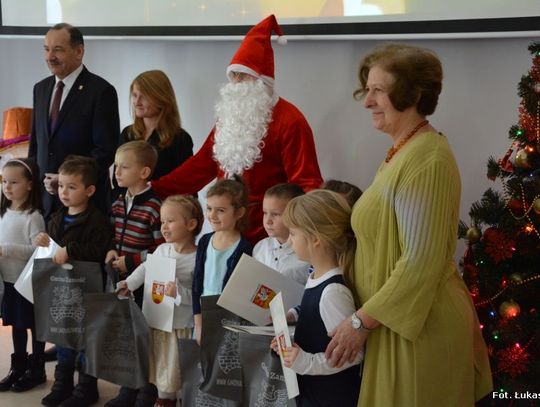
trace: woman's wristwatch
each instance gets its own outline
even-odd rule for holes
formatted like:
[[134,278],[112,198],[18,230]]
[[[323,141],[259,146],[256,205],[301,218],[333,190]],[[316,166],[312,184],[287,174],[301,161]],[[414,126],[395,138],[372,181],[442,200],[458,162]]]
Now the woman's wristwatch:
[[369,332],[372,330],[364,326],[363,321],[358,316],[355,311],[351,317],[351,324],[353,328],[354,329],[358,331]]

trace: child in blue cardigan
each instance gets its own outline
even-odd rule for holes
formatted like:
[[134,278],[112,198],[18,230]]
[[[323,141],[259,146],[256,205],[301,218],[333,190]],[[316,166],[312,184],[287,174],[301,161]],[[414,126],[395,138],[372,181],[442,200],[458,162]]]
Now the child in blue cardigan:
[[200,297],[204,296],[221,294],[242,253],[252,254],[252,246],[249,242],[241,233],[247,225],[248,192],[244,184],[238,180],[223,179],[219,181],[209,189],[207,194],[206,217],[214,231],[201,237],[197,250],[192,292],[193,298],[193,309],[195,329],[195,336],[200,345],[202,319]]

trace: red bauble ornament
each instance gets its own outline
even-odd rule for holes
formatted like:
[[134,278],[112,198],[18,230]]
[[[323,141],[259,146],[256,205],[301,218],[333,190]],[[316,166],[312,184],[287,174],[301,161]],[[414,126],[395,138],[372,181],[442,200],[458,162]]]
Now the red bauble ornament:
[[513,215],[519,217],[523,216],[525,209],[524,209],[522,201],[518,199],[511,199],[507,204],[507,208],[511,211]]
[[506,319],[509,319],[517,317],[520,313],[520,307],[518,303],[511,299],[507,301],[504,301],[499,307],[499,311],[500,315]]

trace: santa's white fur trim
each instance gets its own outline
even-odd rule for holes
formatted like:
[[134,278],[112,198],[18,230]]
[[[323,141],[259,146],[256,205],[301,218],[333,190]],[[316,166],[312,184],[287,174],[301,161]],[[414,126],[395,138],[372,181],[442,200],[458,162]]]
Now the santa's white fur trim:
[[273,88],[274,84],[274,79],[270,77],[265,75],[261,75],[252,69],[244,65],[238,64],[232,64],[227,67],[226,71],[226,75],[229,81],[232,81],[232,73],[234,72],[245,73],[250,75],[256,78],[262,79],[266,85]]

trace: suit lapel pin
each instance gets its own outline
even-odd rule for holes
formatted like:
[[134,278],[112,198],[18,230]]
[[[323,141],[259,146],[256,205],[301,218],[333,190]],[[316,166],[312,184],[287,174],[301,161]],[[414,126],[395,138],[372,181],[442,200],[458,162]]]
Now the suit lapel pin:
[[78,90],[83,90],[84,86],[83,85],[79,85]]

